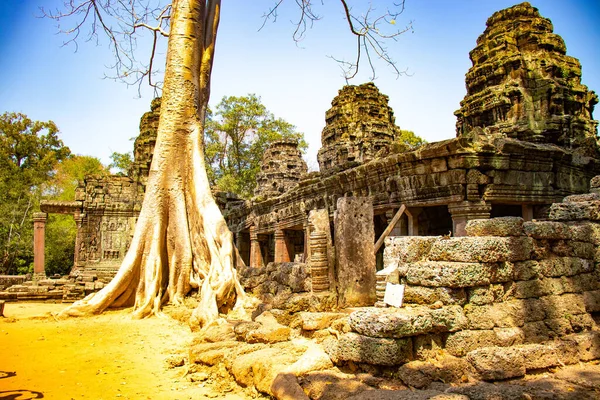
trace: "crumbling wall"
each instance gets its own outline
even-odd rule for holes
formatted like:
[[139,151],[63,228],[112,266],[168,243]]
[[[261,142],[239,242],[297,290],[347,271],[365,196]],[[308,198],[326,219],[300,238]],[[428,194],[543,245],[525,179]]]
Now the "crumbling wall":
[[390,366],[431,359],[441,352],[466,361],[465,365],[486,380],[505,379],[524,375],[527,371],[600,358],[600,331],[597,324],[600,313],[600,195],[594,194],[568,196],[563,202],[551,205],[549,220],[524,222],[522,218],[510,217],[470,221],[467,226],[467,237],[387,237],[384,257],[385,269],[378,273],[378,299],[382,299],[386,282],[405,284],[404,308],[367,308],[352,313],[349,318],[350,331],[337,339],[328,339],[326,345],[333,360],[338,363],[351,362]]

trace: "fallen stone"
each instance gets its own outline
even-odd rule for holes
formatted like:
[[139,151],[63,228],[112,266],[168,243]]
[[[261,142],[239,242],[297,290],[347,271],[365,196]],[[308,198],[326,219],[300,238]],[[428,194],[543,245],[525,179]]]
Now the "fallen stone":
[[319,313],[311,312],[299,312],[303,330],[312,331],[320,330],[329,327],[334,320],[347,317],[347,314],[342,313],[326,312]]

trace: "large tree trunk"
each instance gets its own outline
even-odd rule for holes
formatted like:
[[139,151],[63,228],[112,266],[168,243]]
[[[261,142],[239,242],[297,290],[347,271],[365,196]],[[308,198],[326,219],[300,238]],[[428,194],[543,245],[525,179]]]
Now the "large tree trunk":
[[143,317],[158,313],[165,302],[179,303],[192,287],[199,288],[201,295],[200,304],[191,317],[195,325],[203,325],[217,318],[220,311],[226,311],[241,303],[244,293],[237,278],[232,259],[233,247],[232,235],[212,196],[204,162],[204,146],[203,139],[204,119],[210,94],[210,80],[220,9],[220,0],[174,0],[169,39],[158,135],[144,200],[131,245],[115,278],[101,291],[75,303],[64,311],[62,315],[100,314],[105,308],[134,305],[134,316]]

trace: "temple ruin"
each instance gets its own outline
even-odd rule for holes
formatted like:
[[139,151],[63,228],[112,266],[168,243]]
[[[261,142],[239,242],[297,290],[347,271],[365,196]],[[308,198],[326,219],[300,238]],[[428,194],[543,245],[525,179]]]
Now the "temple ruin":
[[[427,360],[428,354],[441,349],[465,361],[485,379],[494,380],[520,376],[533,369],[600,358],[600,341],[595,324],[600,312],[600,264],[598,257],[600,214],[600,155],[597,138],[597,122],[591,117],[598,96],[581,83],[581,65],[566,53],[566,46],[547,19],[526,2],[492,14],[470,57],[473,65],[466,74],[467,93],[456,113],[456,137],[403,153],[397,143],[399,131],[387,99],[373,83],[343,87],[327,112],[318,159],[320,172],[309,172],[294,141],[277,141],[263,155],[254,198],[244,200],[225,193],[214,193],[237,243],[237,269],[244,288],[262,300],[261,311],[270,310],[280,323],[300,327],[305,331],[319,331],[303,319],[311,313],[367,306],[349,316],[345,330],[335,337],[322,331],[321,340],[334,363],[356,362],[384,367]],[[72,213],[78,227],[74,265],[70,280],[39,280],[40,284],[17,284],[0,294],[0,300],[30,299],[34,294],[68,300],[99,289],[114,275],[127,249],[140,207],[156,138],[160,102],[157,98],[140,122],[140,134],[135,143],[135,161],[128,176],[86,177],[73,202],[44,202],[35,218],[36,230],[43,230],[46,212]],[[383,300],[387,285],[404,285],[404,308],[388,307]],[[36,273],[43,276],[43,261],[36,263]],[[329,312],[329,321],[348,316]]]

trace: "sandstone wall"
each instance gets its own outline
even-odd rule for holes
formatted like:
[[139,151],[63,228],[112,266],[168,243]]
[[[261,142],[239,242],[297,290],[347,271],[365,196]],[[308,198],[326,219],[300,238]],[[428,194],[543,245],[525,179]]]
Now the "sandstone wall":
[[600,332],[597,324],[600,312],[600,194],[570,196],[551,206],[549,221],[524,222],[521,218],[511,217],[469,221],[466,238],[434,237],[388,237],[384,256],[386,268],[378,273],[380,299],[385,281],[405,284],[404,308],[367,308],[352,313],[349,318],[350,332],[327,344],[329,353],[337,363],[352,362],[391,366],[433,358],[441,351],[464,360],[485,380],[505,379],[524,375],[527,371],[600,358]]

